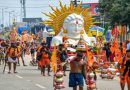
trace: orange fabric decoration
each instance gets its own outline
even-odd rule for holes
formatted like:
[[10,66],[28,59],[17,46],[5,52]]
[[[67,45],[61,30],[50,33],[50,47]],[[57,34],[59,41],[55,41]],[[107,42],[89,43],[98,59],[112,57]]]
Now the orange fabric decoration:
[[115,51],[115,55],[114,60],[116,62],[120,62],[118,61],[122,60],[122,55],[120,49],[116,49]]
[[128,85],[130,85],[130,77],[128,75],[127,80]]
[[115,50],[114,46],[112,45],[110,48],[110,49],[112,53],[113,54]]
[[42,57],[42,58],[39,62],[40,66],[43,66],[50,65],[50,62],[48,53],[43,52]]
[[105,50],[101,50],[103,51],[99,54],[101,55],[100,58],[101,59],[104,61],[107,61],[106,52]]
[[116,50],[117,49],[119,48],[118,42],[117,38],[113,43],[113,44],[110,49],[113,54]]
[[86,55],[88,59],[88,66],[92,67],[93,63],[94,63],[94,59],[93,54],[91,51],[91,49],[90,51],[87,44],[85,44],[86,48]]

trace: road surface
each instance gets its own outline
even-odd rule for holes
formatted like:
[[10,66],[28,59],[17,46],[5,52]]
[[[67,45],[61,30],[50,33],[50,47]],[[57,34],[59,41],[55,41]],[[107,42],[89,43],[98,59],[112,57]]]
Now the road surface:
[[[0,65],[0,90],[53,90],[53,73],[51,73],[51,76],[43,76],[40,74],[40,70],[37,69],[37,66],[30,66],[29,64],[30,58],[31,60],[30,56],[26,55],[25,59],[28,66],[22,66],[22,65],[17,67],[17,69],[18,73],[16,74],[12,73],[10,74],[6,73],[8,72],[8,67],[6,67],[6,69],[5,74],[2,73],[3,67],[5,65]],[[97,85],[98,89],[101,90],[120,90],[119,82],[119,78],[117,77],[113,80],[103,80],[99,77],[98,76]],[[73,89],[68,87],[68,83],[69,71],[67,71],[67,76],[64,77],[65,85],[66,88],[62,90],[71,90]],[[84,90],[87,90],[86,87],[87,86],[84,86]],[[125,90],[127,90],[126,88]]]

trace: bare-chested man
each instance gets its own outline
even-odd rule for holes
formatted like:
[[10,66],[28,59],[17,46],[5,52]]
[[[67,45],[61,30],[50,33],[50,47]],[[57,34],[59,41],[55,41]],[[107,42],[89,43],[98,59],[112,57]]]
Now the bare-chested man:
[[78,56],[76,56],[71,59],[70,60],[70,68],[69,83],[69,87],[73,87],[73,90],[77,90],[77,86],[79,85],[79,90],[83,90],[84,80],[84,78],[87,76],[83,74],[87,74],[85,73],[86,71],[86,67],[85,69],[86,64],[83,60],[83,54],[78,52],[77,55]]

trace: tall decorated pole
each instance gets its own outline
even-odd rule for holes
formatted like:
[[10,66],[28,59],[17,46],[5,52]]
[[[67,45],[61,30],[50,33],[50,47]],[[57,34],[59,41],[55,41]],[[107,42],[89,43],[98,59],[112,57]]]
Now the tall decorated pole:
[[56,55],[56,45],[54,45],[54,50],[53,50],[51,58],[52,62],[52,70],[54,74],[55,74],[57,70],[57,66]]
[[52,61],[52,70],[54,75],[53,78],[53,82],[54,90],[58,90],[56,89],[61,90],[63,88],[64,88],[63,74],[63,73],[61,69],[59,69],[59,65],[57,55],[56,44],[54,44],[54,50],[53,50],[51,59]]

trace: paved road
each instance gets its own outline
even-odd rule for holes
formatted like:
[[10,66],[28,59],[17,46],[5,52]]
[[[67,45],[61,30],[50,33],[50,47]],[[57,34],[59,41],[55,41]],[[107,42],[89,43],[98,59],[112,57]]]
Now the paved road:
[[[8,68],[6,68],[6,70],[5,74],[2,73],[3,67],[3,65],[0,66],[0,90],[53,90],[53,81],[52,83],[53,79],[53,75],[51,72],[51,76],[44,76],[44,78],[41,74],[40,76],[40,71],[38,70],[36,66],[29,66],[29,64],[30,57],[28,56],[26,56],[26,62],[28,65],[28,66],[25,67],[23,66],[22,65],[17,67],[17,69],[18,73],[16,74],[7,74]],[[102,80],[102,79],[98,77],[97,84],[97,88],[98,86],[99,90],[120,90],[119,82],[119,78],[117,77],[113,80]],[[66,77],[64,77],[65,83],[66,88],[62,90],[73,90],[70,88],[68,88],[68,78],[69,70]],[[84,90],[86,90],[86,87],[84,87]]]

